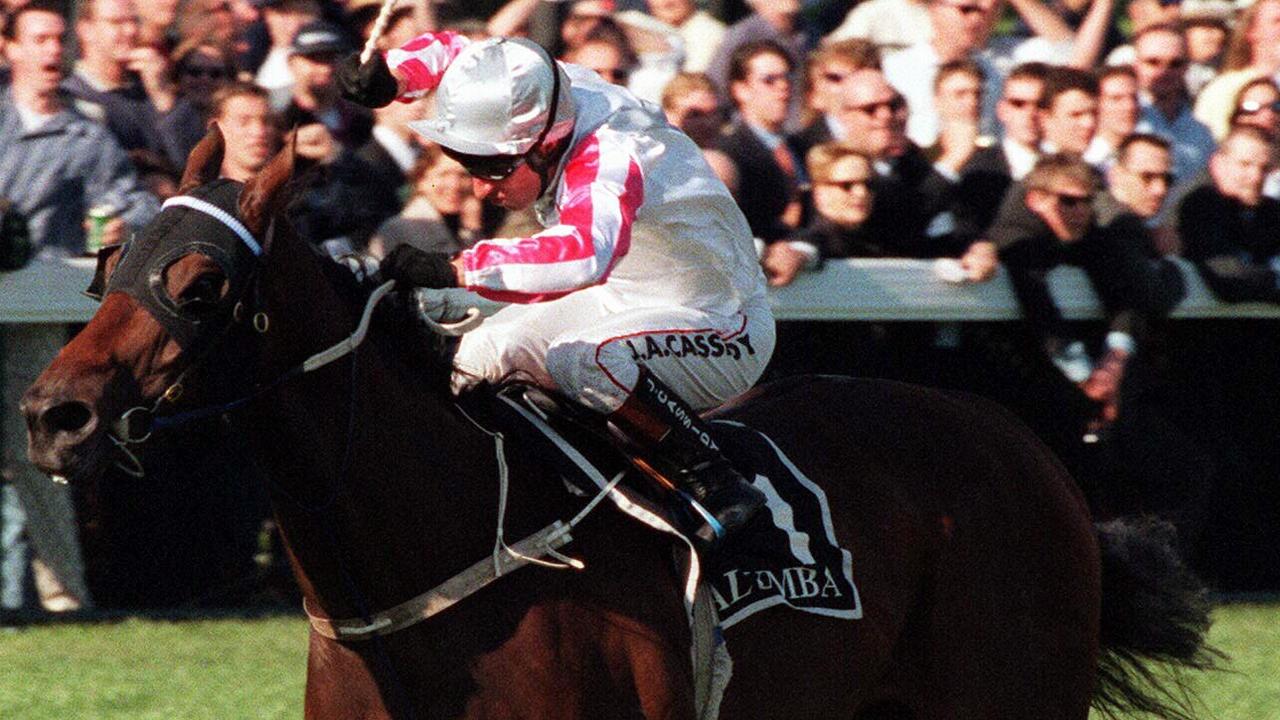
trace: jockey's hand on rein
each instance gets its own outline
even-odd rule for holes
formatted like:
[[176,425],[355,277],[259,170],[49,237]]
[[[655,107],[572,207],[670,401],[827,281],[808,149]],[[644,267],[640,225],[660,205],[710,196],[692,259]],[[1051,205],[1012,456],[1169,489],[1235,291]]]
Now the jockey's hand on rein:
[[457,274],[452,264],[450,255],[437,252],[427,252],[409,245],[402,244],[395,247],[381,262],[380,273],[385,280],[394,280],[401,289],[405,287],[448,288],[457,287]]
[[337,78],[343,97],[353,102],[369,108],[381,108],[395,100],[399,93],[399,83],[388,67],[381,53],[374,51],[367,62],[360,64],[359,52],[353,52],[342,60],[337,66]]

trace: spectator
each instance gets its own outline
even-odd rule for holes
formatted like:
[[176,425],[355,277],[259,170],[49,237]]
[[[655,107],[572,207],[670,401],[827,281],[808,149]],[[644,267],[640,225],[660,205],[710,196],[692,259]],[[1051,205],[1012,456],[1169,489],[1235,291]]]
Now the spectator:
[[958,60],[942,64],[935,80],[934,103],[937,110],[939,122],[939,141],[924,151],[927,158],[936,159],[948,145],[970,144],[977,148],[993,145],[993,137],[979,134],[980,116],[983,99],[984,76],[980,65],[971,60]]
[[299,30],[293,41],[288,62],[289,72],[294,79],[290,100],[282,112],[282,126],[288,128],[299,127],[315,123],[322,125],[335,140],[348,150],[357,149],[368,140],[373,123],[372,113],[366,109],[343,99],[335,79],[335,67],[341,55],[350,49],[340,28],[321,20],[308,23]]
[[1203,167],[1216,143],[1207,127],[1193,117],[1185,77],[1187,61],[1185,40],[1175,26],[1153,26],[1140,33],[1134,40],[1136,74],[1141,101],[1140,121],[1136,129],[1165,137],[1172,145],[1174,156],[1174,175],[1180,178],[1188,177]]
[[793,68],[787,52],[776,43],[767,40],[743,44],[734,54],[730,72],[730,88],[738,115],[727,134],[721,138],[719,148],[735,162],[739,175],[739,202],[754,236],[767,242],[783,238],[800,226],[802,210],[798,195],[802,177],[799,166],[783,135],[792,88],[790,79]]
[[188,153],[204,134],[199,110],[178,97],[171,75],[172,69],[168,57],[156,47],[139,45],[139,20],[132,0],[87,0],[81,6],[76,28],[81,54],[73,72],[64,82],[63,88],[76,99],[100,107],[101,119],[125,150],[145,149],[162,154],[174,165],[184,165]]
[[1258,78],[1245,85],[1236,96],[1230,119],[1230,126],[1251,125],[1261,129],[1273,138],[1280,138],[1280,89],[1271,78]]
[[1083,157],[1091,165],[1104,171],[1111,166],[1120,143],[1134,132],[1139,118],[1139,105],[1136,74],[1130,66],[1106,66],[1097,73],[1098,98],[1097,130]]
[[1234,6],[1228,2],[1224,8],[1223,3],[1210,0],[1184,8],[1181,17],[1183,32],[1187,44],[1189,65],[1187,72],[1187,82],[1189,93],[1194,97],[1198,96],[1201,90],[1217,76],[1225,54],[1230,22],[1234,14]]
[[[878,228],[883,223],[884,231],[902,233],[905,243],[926,237],[938,239],[952,232],[954,223],[947,212],[952,201],[953,179],[958,180],[960,170],[975,151],[972,141],[944,148],[937,161],[931,164],[906,134],[907,108],[905,99],[887,82],[883,73],[872,68],[853,72],[842,86],[843,93],[838,119],[847,132],[847,144],[872,160],[877,176],[873,188],[878,199],[869,222]],[[920,256],[949,254],[940,245],[934,253],[921,252]]]
[[411,197],[401,213],[381,224],[369,242],[368,251],[375,257],[383,259],[395,246],[408,243],[425,251],[454,254],[471,245],[483,234],[481,202],[473,195],[469,176],[461,165],[445,155],[439,146],[429,145],[408,174],[412,185]]
[[[1242,125],[1249,125],[1259,128],[1275,141],[1280,141],[1280,88],[1271,78],[1258,78],[1246,85],[1237,96],[1230,122],[1231,127]],[[1267,177],[1264,186],[1264,195],[1280,200],[1280,171],[1273,170]]]
[[[1125,11],[1129,24],[1130,37],[1136,37],[1148,28],[1156,26],[1178,26],[1182,10],[1182,0],[1131,0],[1125,4]],[[1132,43],[1114,47],[1105,59],[1105,65],[1110,66],[1135,65],[1135,53]]]
[[[415,8],[411,3],[394,7],[388,19],[384,30],[377,44],[378,48],[384,51],[398,47],[409,41],[425,28],[419,28],[415,13]],[[356,36],[363,42],[370,36],[373,24],[380,12],[382,4],[381,0],[357,0],[346,4],[345,26],[355,31]],[[432,3],[426,3],[423,7],[432,8]]]
[[1042,146],[1047,153],[1063,153],[1081,157],[1089,147],[1097,127],[1098,115],[1098,84],[1093,76],[1083,71],[1066,67],[1052,67],[1047,74],[1039,103],[1039,114],[1043,135]]
[[263,21],[269,38],[269,48],[265,57],[255,72],[254,82],[269,91],[273,109],[282,110],[287,106],[291,98],[294,79],[289,66],[289,58],[292,53],[293,40],[304,26],[320,18],[320,8],[317,0],[252,0],[261,8]]
[[[903,256],[908,253],[894,246],[899,236],[876,233],[867,225],[875,200],[872,184],[874,171],[868,158],[838,143],[826,143],[814,147],[807,155],[806,164],[813,187],[813,201],[816,218],[812,224],[794,236],[794,240],[812,245],[820,258],[881,257]],[[785,277],[768,272],[770,264],[766,262],[766,270],[773,284],[786,284],[774,280]]]
[[[1007,268],[1033,340],[1067,380],[1079,386],[1080,393],[1097,404],[1103,421],[1114,421],[1117,410],[1115,402],[1125,362],[1135,349],[1134,333],[1141,317],[1163,315],[1182,297],[1181,276],[1173,264],[1148,261],[1142,224],[1113,221],[1107,228],[1095,222],[1092,202],[1095,186],[1095,172],[1078,157],[1051,154],[1041,159],[1024,181],[1023,189],[1007,198],[989,234]],[[1071,326],[1062,316],[1047,288],[1045,272],[1060,264],[1081,266],[1108,312],[1109,322],[1100,363],[1095,368],[1082,329]],[[1085,402],[1062,400],[1061,409],[1083,411],[1083,415],[1065,420],[1077,428],[1095,418]]]
[[1258,301],[1280,302],[1280,203],[1262,194],[1264,180],[1274,167],[1275,150],[1272,139],[1256,127],[1238,126],[1229,132],[1209,161],[1210,181],[1186,195],[1177,210],[1177,228],[1185,257],[1192,261],[1211,290],[1224,302]]
[[606,82],[627,88],[632,71],[638,66],[638,59],[626,37],[615,25],[601,22],[580,42],[568,49],[562,57],[564,61],[580,65],[597,73]]
[[854,5],[843,22],[827,37],[829,41],[853,39],[864,39],[887,52],[904,49],[929,42],[931,29],[927,4],[924,0],[868,0]]
[[[227,48],[240,69],[239,59],[248,54],[249,46],[245,36],[246,27],[258,18],[259,10],[247,0],[180,0],[175,21],[172,26],[178,48],[205,43],[210,43]],[[237,11],[242,8],[248,10],[248,16]]]
[[178,4],[178,0],[137,0],[137,8],[139,20],[138,45],[145,47],[154,47],[158,48],[166,46],[169,41],[168,34],[169,29],[176,19]]
[[[1172,178],[1171,167],[1172,161],[1170,144],[1160,136],[1138,133],[1127,137],[1119,144],[1115,163],[1107,170],[1108,192],[1098,202],[1100,224],[1109,225],[1116,216],[1125,213],[1135,216],[1150,229],[1153,222],[1159,215],[1171,188]],[[1166,238],[1153,236],[1150,243],[1141,243],[1149,254],[1161,255],[1176,254],[1177,248]]]
[[[103,243],[121,242],[128,228],[140,228],[158,211],[156,200],[139,187],[127,156],[106,129],[65,105],[61,94],[63,37],[67,29],[58,5],[45,0],[34,0],[5,18],[3,54],[11,69],[11,81],[0,96],[0,194],[27,218],[30,239],[37,253],[44,256],[79,255],[84,251],[84,218],[91,205],[110,203],[119,214],[105,229]],[[25,426],[16,410],[20,396],[66,342],[62,328],[42,325],[0,325],[0,365],[3,387],[0,415],[0,501],[0,540],[0,606],[10,611],[19,609],[24,601],[27,560],[26,537],[61,586],[57,609],[67,610],[90,605],[69,488],[51,483],[25,459]]]
[[[811,39],[802,25],[799,0],[745,0],[753,13],[729,27],[705,73],[720,90],[720,94],[726,105],[733,106],[730,90],[732,60],[738,48],[750,43],[766,40],[773,42],[782,48],[792,69],[789,79],[791,87],[798,87],[800,80],[798,71],[811,46]],[[793,131],[799,128],[801,120],[800,96],[796,94],[792,96],[786,128]]]
[[669,123],[683,131],[702,149],[703,155],[714,172],[736,198],[739,190],[739,179],[735,162],[725,153],[716,147],[724,124],[724,118],[716,97],[714,87],[705,75],[694,73],[680,73],[669,83],[662,94],[661,105]]
[[841,86],[855,70],[870,68],[880,70],[880,56],[878,48],[864,40],[855,39],[828,43],[810,55],[806,63],[804,100],[808,122],[805,128],[791,138],[792,146],[798,156],[805,157],[810,148],[818,144],[845,138],[845,131],[836,118],[842,100]]
[[[1049,67],[1041,63],[1026,63],[1013,69],[1004,83],[1002,93],[996,108],[996,115],[1003,131],[1000,144],[976,150],[962,168],[953,211],[956,221],[956,235],[958,243],[967,244],[981,237],[993,219],[1010,185],[1021,179],[1031,170],[1039,156],[1039,150],[1043,135],[1041,130],[1038,106]],[[994,247],[985,254],[994,259]]]
[[[1005,73],[1002,69],[1013,62],[1032,60],[1056,60],[1065,62],[1069,56],[1069,43],[1064,52],[1047,52],[1044,43],[1009,39],[991,40],[991,34],[1001,4],[993,0],[931,0],[928,5],[932,35],[930,41],[885,56],[883,62],[885,76],[894,87],[906,97],[910,110],[909,136],[917,145],[928,146],[936,141],[939,129],[937,112],[933,102],[934,85],[938,69],[946,62],[971,58],[981,66],[987,83],[984,95],[987,101],[983,108],[981,133],[994,134],[994,108]],[[1065,43],[1071,39],[1070,29],[1038,0],[1018,0],[1012,5],[1048,43]]]
[[224,153],[220,176],[243,182],[253,177],[265,164],[276,150],[278,143],[277,121],[270,107],[269,92],[263,88],[246,82],[233,82],[222,87],[214,93],[211,102],[210,122],[217,124],[224,137]]
[[1215,138],[1221,139],[1227,133],[1233,101],[1240,89],[1251,80],[1260,77],[1271,77],[1280,71],[1280,0],[1259,0],[1242,12],[1236,23],[1224,57],[1221,74],[1205,86],[1196,99],[1195,117],[1210,128]]
[[411,103],[394,103],[373,111],[374,123],[370,138],[356,151],[356,155],[365,165],[370,173],[370,182],[372,186],[386,189],[369,197],[369,203],[380,207],[376,214],[383,220],[400,212],[403,204],[405,186],[411,171],[421,154],[421,148],[408,124],[422,116],[424,102],[416,101]]
[[658,20],[676,29],[683,43],[684,59],[680,69],[684,72],[704,73],[708,68],[715,52],[721,43],[726,30],[725,24],[705,11],[698,9],[693,0],[647,0],[649,12]]
[[213,94],[219,86],[237,78],[234,61],[229,50],[223,46],[211,43],[193,43],[185,46],[179,46],[174,53],[174,63],[179,96],[196,108],[204,119],[208,118]]

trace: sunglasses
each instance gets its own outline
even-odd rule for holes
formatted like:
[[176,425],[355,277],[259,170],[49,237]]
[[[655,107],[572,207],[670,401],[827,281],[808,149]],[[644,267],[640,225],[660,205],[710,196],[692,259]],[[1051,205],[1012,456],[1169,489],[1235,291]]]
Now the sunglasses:
[[1253,114],[1269,108],[1272,112],[1280,113],[1280,100],[1267,103],[1262,103],[1254,101],[1245,101],[1240,103],[1237,112],[1243,114]]
[[474,177],[492,181],[501,181],[508,177],[526,161],[526,155],[475,155],[458,152],[442,146],[443,153],[458,162],[468,173]]
[[850,106],[850,109],[857,111],[868,116],[874,116],[878,114],[881,109],[886,109],[891,113],[895,114],[900,112],[906,108],[906,101],[900,96],[896,96],[890,100],[859,105]]

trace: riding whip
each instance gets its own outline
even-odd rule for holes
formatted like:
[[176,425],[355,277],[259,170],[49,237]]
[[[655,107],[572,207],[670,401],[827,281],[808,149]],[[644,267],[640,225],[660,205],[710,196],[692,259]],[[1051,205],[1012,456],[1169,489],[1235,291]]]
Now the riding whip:
[[385,31],[397,0],[383,0],[381,8],[371,30],[370,35],[363,48],[360,57],[361,64],[367,62],[376,48],[378,42]]

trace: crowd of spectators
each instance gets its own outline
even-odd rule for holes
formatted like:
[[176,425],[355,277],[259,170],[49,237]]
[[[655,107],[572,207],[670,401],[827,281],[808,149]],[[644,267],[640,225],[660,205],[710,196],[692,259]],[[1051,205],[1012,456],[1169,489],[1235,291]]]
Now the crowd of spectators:
[[[1168,408],[1162,397],[1185,394],[1173,350],[1178,332],[1162,319],[1185,291],[1170,254],[1187,258],[1222,301],[1280,301],[1280,174],[1275,164],[1280,116],[1280,0],[1008,0],[712,0],[510,0],[504,4],[400,0],[379,42],[385,50],[428,30],[449,29],[473,37],[523,34],[657,105],[704,150],[705,159],[738,199],[760,249],[768,283],[783,286],[828,260],[852,257],[951,258],[951,282],[985,282],[1004,265],[1028,320],[1015,334],[991,327],[801,328],[779,342],[779,369],[869,372],[978,388],[1007,401],[1083,476],[1103,457],[1126,464],[1147,454],[1177,458],[1185,492],[1124,499],[1107,492],[1091,497],[1104,509],[1166,512],[1194,538],[1193,506],[1215,479],[1248,463],[1187,431],[1207,413]],[[401,242],[446,251],[531,228],[532,218],[481,206],[459,165],[412,134],[407,124],[430,113],[428,98],[371,112],[341,99],[334,76],[337,61],[362,45],[382,4],[375,0],[5,0],[3,95],[0,99],[0,195],[27,217],[37,256],[80,255],[90,208],[109,207],[106,243],[143,225],[175,189],[186,156],[212,122],[227,136],[223,175],[244,180],[259,169],[291,131],[298,151],[323,167],[289,213],[300,234],[333,256],[360,249],[380,256]],[[24,467],[20,427],[10,423],[0,437],[5,454],[4,607],[19,606],[22,513],[68,501]],[[1107,309],[1106,324],[1086,327],[1063,320],[1045,283],[1046,271],[1063,264],[1082,267]],[[62,341],[52,338],[21,339],[45,350],[4,354],[7,408]],[[68,608],[90,603],[75,557],[52,568]],[[886,365],[814,363],[832,357],[893,357]],[[839,352],[798,353],[796,349],[839,344]],[[1085,446],[1098,437],[1113,440],[1102,453]],[[17,343],[17,328],[4,328],[0,342]],[[1174,464],[1145,462],[1149,476]],[[1269,337],[1241,352],[1280,345]],[[67,554],[35,543],[38,556]],[[982,367],[958,381],[963,364]]]

